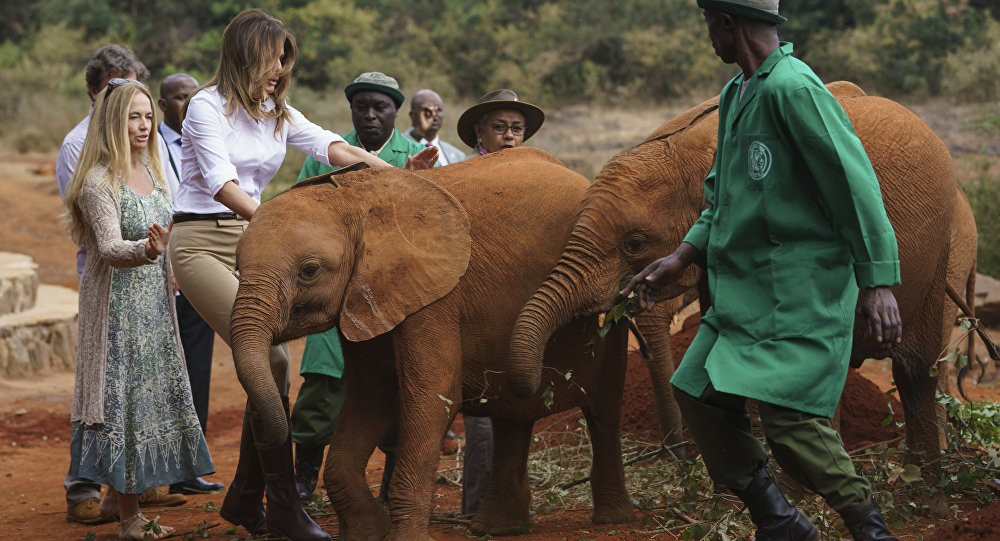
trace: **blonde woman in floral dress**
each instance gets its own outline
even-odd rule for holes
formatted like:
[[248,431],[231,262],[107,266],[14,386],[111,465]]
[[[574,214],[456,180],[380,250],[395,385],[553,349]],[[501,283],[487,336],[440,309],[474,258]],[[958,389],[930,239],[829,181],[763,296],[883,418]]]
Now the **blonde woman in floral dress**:
[[[138,495],[149,487],[159,487],[215,472],[196,414],[180,348],[171,283],[171,268],[163,253],[169,239],[170,200],[164,184],[156,140],[156,121],[150,93],[144,85],[134,80],[113,79],[97,99],[90,128],[66,200],[74,240],[87,244],[87,259],[81,280],[79,343],[72,414],[74,446],[80,459],[71,466],[77,476],[110,486],[100,505],[103,515],[118,516],[121,539],[143,540],[147,519],[139,512]],[[155,539],[168,535],[174,529],[156,524],[146,527]]]

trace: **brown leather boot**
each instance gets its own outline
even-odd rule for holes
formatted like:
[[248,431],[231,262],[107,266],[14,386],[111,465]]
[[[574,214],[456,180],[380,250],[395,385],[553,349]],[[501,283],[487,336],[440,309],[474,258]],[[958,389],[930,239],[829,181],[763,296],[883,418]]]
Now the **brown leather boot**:
[[226,493],[219,515],[232,524],[243,527],[253,535],[264,535],[268,533],[266,526],[264,508],[262,502],[265,491],[265,482],[250,421],[250,412],[248,403],[244,416],[240,444],[240,453],[235,476]]
[[[295,480],[291,436],[286,433],[284,441],[277,445],[262,440],[263,427],[259,417],[251,410],[251,424],[257,436],[257,449],[265,481],[267,503],[265,512],[267,529],[270,534],[296,541],[330,541],[330,536],[312,520],[302,506]],[[281,397],[287,418],[289,413],[288,397]]]

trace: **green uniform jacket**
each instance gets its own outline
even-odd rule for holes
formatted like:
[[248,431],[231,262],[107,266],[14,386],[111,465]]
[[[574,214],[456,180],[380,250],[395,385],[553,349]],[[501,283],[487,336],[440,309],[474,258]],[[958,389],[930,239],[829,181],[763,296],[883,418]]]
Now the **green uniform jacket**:
[[713,303],[671,383],[697,398],[710,382],[719,390],[831,418],[842,392],[848,366],[858,288],[899,284],[900,276],[896,239],[884,209],[877,179],[870,162],[843,109],[806,64],[791,56],[792,45],[784,42],[757,70],[740,100],[741,74],[728,83],[720,96],[717,158],[704,183],[707,208],[684,238],[706,257],[700,264],[706,269]]
[[[343,373],[344,363],[338,330],[336,326],[325,332],[307,336],[306,342],[301,363],[300,374],[314,373],[340,378]],[[425,146],[407,138],[395,129],[388,143],[379,154],[379,158],[396,167],[404,167],[407,157],[415,155],[426,148]],[[335,170],[310,156],[306,160],[298,177],[299,181]],[[352,131],[344,136],[344,140],[352,146],[361,147],[356,132]]]

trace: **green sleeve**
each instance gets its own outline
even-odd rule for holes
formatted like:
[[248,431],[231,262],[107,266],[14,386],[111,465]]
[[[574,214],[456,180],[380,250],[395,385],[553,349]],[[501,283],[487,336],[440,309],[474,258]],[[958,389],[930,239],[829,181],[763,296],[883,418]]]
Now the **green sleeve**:
[[[682,241],[693,245],[701,255],[701,259],[695,263],[704,268],[707,264],[706,257],[708,253],[708,245],[714,218],[716,195],[716,182],[718,163],[718,156],[704,182],[704,188],[705,198],[708,205]],[[720,123],[720,138],[722,128]]]
[[308,156],[305,161],[302,168],[299,173],[297,181],[301,181],[308,178],[332,171],[332,168],[320,162],[311,156]]
[[807,86],[795,89],[783,96],[779,111],[784,109],[790,135],[817,184],[816,191],[822,205],[829,213],[835,226],[848,243],[854,259],[854,271],[857,285],[862,288],[900,284],[900,269],[897,244],[893,229],[886,214],[878,181],[868,157],[843,108],[825,88]]

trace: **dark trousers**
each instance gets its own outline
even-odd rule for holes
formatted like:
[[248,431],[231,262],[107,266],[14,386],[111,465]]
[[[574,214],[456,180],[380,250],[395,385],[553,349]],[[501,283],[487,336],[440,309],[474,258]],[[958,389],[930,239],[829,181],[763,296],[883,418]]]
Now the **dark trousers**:
[[[296,444],[311,447],[322,447],[331,444],[332,436],[344,402],[346,387],[343,379],[315,373],[306,373],[292,410],[290,425],[292,439]],[[386,461],[395,461],[398,433],[398,426],[394,426],[377,446],[387,455]]]
[[[776,405],[758,401],[758,408],[765,435],[774,457],[783,470],[804,487],[820,494],[832,508],[839,512],[870,501],[871,489],[867,481],[856,472],[838,433],[830,426],[829,419]],[[710,384],[699,398],[674,388],[674,396],[713,481],[737,492],[744,490],[759,470],[765,466],[768,457],[762,442],[753,436],[745,397],[718,391]]]
[[468,515],[473,515],[478,511],[484,501],[489,484],[493,449],[493,431],[491,417],[478,417],[463,414],[466,447],[463,468],[462,483],[463,487],[461,513]]
[[211,372],[215,333],[211,327],[198,313],[181,292],[176,297],[176,305],[179,328],[182,342],[194,405],[202,430],[206,432],[209,401]]

